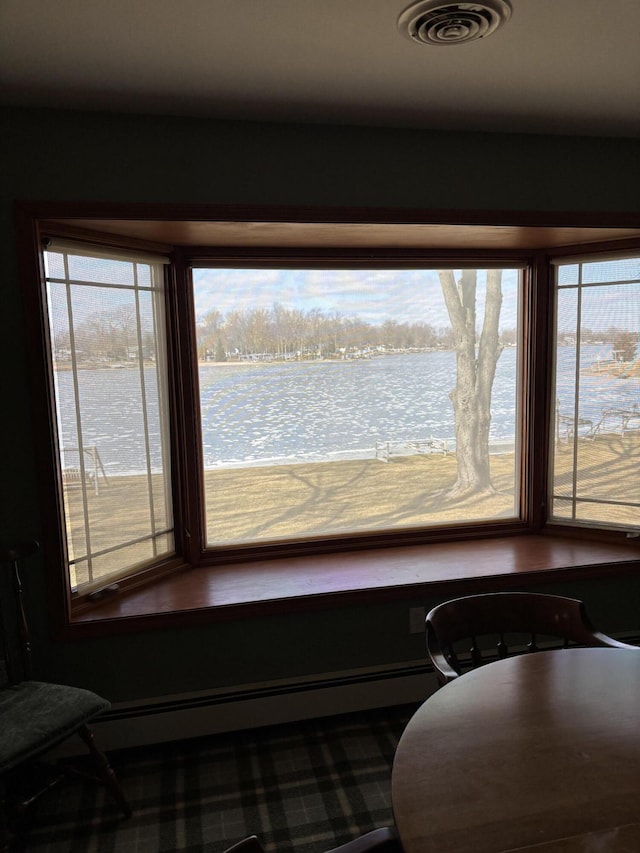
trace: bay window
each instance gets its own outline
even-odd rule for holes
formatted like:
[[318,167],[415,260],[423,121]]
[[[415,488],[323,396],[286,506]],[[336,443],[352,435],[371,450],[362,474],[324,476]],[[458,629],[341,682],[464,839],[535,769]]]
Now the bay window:
[[[636,473],[640,449],[640,248],[629,240],[588,248],[583,229],[580,255],[556,238],[557,249],[543,249],[535,226],[518,234],[487,226],[424,226],[431,246],[390,249],[375,245],[385,230],[376,225],[368,247],[331,245],[340,229],[324,226],[325,243],[319,248],[279,248],[311,223],[299,223],[274,246],[225,244],[234,224],[229,221],[209,247],[188,239],[179,220],[156,224],[135,219],[80,221],[29,215],[37,247],[25,277],[43,477],[43,505],[51,560],[61,562],[58,602],[65,602],[67,620],[103,599],[184,570],[303,555],[328,554],[575,529],[623,539],[640,533],[640,481]],[[209,230],[200,222],[192,233],[217,235],[215,221]],[[628,236],[624,229],[610,229],[606,237]],[[473,239],[491,248],[464,248]]]

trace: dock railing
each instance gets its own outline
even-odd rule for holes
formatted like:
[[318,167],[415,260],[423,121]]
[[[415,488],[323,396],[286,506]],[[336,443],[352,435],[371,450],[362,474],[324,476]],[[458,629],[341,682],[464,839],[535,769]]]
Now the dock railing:
[[[98,451],[97,446],[83,447],[83,455],[86,459],[82,458],[79,447],[67,447],[63,449],[61,456],[63,460],[62,479],[64,486],[82,485],[83,481],[92,486],[95,494],[99,495],[99,476],[102,476],[104,483],[108,483],[108,478]],[[74,453],[78,459],[78,465],[69,464],[69,456],[73,459]]]

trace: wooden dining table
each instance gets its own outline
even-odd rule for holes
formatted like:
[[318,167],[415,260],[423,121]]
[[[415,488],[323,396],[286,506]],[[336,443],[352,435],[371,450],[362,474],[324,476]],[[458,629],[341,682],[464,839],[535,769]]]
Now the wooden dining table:
[[395,822],[405,853],[610,853],[640,853],[640,649],[572,648],[510,657],[468,672],[430,696],[411,718],[399,742],[392,771],[392,798]]

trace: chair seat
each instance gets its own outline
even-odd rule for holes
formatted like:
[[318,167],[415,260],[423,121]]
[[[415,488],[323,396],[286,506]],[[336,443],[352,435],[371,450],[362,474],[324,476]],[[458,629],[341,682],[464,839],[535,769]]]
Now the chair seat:
[[100,712],[110,707],[110,703],[95,693],[81,688],[33,681],[25,681],[18,684],[0,689],[0,770],[5,771],[38,754],[47,750],[77,731],[79,727]]

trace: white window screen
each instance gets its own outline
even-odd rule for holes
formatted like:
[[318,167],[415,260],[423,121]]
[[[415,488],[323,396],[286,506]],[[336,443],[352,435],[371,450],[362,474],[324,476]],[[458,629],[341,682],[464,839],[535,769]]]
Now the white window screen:
[[556,272],[557,298],[553,451],[551,461],[551,519],[567,523],[628,529],[640,529],[640,480],[637,473],[640,460],[640,364],[638,346],[640,339],[640,257],[622,257],[594,261],[570,260],[558,263]]
[[119,255],[98,249],[52,244],[45,253],[45,261],[51,352],[53,366],[60,478],[63,497],[70,586],[73,590],[86,591],[103,587],[139,568],[174,552],[167,395],[163,258]]

